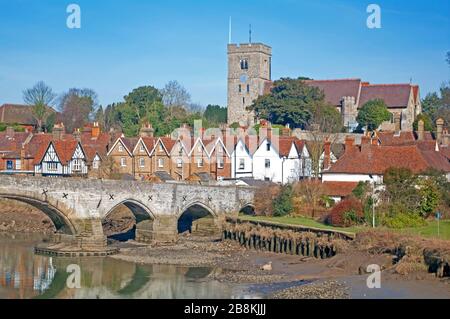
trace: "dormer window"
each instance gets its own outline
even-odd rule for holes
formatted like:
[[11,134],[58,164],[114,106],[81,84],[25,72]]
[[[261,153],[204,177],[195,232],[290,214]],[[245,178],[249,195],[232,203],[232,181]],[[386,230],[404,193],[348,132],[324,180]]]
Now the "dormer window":
[[265,150],[270,151],[271,149],[271,144],[268,142],[266,145],[266,146],[267,149]]
[[242,70],[248,70],[248,60],[246,59],[241,59],[240,62],[240,66]]

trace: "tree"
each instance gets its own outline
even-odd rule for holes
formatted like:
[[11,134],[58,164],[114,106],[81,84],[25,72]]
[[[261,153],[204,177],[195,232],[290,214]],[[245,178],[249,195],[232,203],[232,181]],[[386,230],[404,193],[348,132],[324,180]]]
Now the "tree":
[[408,212],[417,212],[420,201],[420,196],[416,187],[417,183],[417,176],[414,175],[411,170],[404,168],[395,168],[393,167],[386,170],[383,180],[386,187],[384,194],[388,202],[404,207]]
[[212,123],[220,124],[223,123],[227,123],[227,109],[226,107],[222,107],[218,105],[213,105],[209,104],[206,108],[205,113],[204,111],[203,117],[208,121]]
[[279,194],[275,198],[272,203],[273,209],[273,216],[279,217],[287,215],[291,213],[292,213],[293,209],[292,194],[293,196],[292,186],[290,185],[286,185],[282,186]]
[[51,133],[56,122],[56,114],[55,112],[51,112],[47,117],[45,121],[45,131]]
[[161,91],[162,95],[162,101],[169,111],[172,116],[171,109],[174,107],[181,107],[187,109],[191,101],[191,97],[187,90],[177,81],[173,80],[174,81],[169,81]]
[[333,106],[329,104],[325,103],[317,103],[315,108],[313,112],[313,116],[311,122],[319,126],[321,131],[327,133],[338,133],[342,132],[344,127],[343,125],[341,113]]
[[292,128],[296,127],[305,128],[310,122],[314,113],[314,109],[324,102],[325,96],[322,91],[315,87],[308,86],[303,80],[283,78],[275,82],[270,94],[259,97],[248,109],[254,111],[257,117],[261,119],[265,119],[275,124],[279,124],[284,125],[289,124]]
[[424,99],[422,101],[422,112],[427,115],[432,119],[434,119],[436,111],[441,107],[441,100],[439,96],[436,92],[431,92],[433,93],[428,93]]
[[59,105],[63,118],[63,122],[66,128],[70,133],[77,129],[81,128],[92,119],[94,118],[96,110],[98,107],[97,96],[96,92],[91,89],[84,89],[72,88],[61,96]]
[[102,106],[99,106],[95,115],[95,120],[100,126],[100,127],[104,128],[105,126],[105,114]]
[[316,212],[320,209],[321,205],[321,200],[326,193],[324,185],[321,181],[317,180],[305,180],[299,182],[295,184],[293,190],[294,194],[294,198],[299,198],[307,205],[301,205],[307,207],[311,212],[311,217],[316,217]]
[[359,112],[357,117],[357,121],[361,127],[367,127],[367,129],[371,131],[375,130],[385,121],[390,120],[391,114],[388,110],[387,106],[382,99],[375,99],[369,101],[363,105]]
[[32,111],[33,115],[37,122],[37,127],[38,131],[42,131],[43,124],[47,117],[49,113],[49,108],[54,104],[56,96],[53,92],[51,88],[42,81],[40,81],[33,87],[24,91],[23,92],[23,96],[24,102],[28,105],[32,106]]
[[416,132],[418,129],[418,123],[421,119],[424,123],[424,130],[427,131],[432,132],[434,128],[433,123],[433,122],[430,117],[430,116],[424,113],[417,115],[416,119],[413,124],[413,128]]
[[425,218],[429,217],[429,216],[435,212],[435,210],[439,204],[440,200],[440,194],[439,189],[433,179],[421,179],[418,184],[419,184],[419,193],[421,198],[420,201],[420,215]]

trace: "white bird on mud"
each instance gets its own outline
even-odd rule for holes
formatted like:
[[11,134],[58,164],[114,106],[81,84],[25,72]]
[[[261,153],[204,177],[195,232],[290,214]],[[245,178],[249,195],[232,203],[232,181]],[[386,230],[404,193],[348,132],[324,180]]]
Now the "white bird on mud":
[[261,270],[268,271],[272,271],[272,262],[270,261],[269,263],[262,266],[261,269]]

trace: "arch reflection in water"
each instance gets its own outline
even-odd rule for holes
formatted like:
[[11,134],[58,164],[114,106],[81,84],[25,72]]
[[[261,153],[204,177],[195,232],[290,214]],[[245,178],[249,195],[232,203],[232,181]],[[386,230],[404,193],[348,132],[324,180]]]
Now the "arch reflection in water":
[[[0,299],[7,298],[130,298],[229,298],[240,294],[245,287],[237,286],[233,287],[210,279],[210,275],[214,270],[210,268],[195,268],[160,265],[140,265],[111,258],[53,258],[34,255],[33,250],[34,245],[41,241],[39,237],[31,240],[29,235],[23,236],[0,235]],[[81,269],[81,289],[70,289],[65,285],[69,274],[65,271],[69,264],[78,264]]]

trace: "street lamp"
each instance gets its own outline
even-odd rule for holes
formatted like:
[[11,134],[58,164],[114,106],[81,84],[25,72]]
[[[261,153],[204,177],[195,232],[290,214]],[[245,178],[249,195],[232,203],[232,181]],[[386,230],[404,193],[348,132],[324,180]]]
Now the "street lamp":
[[371,175],[369,173],[369,176],[372,181],[372,227],[374,228],[376,227],[375,222],[376,224],[375,217],[375,178]]

